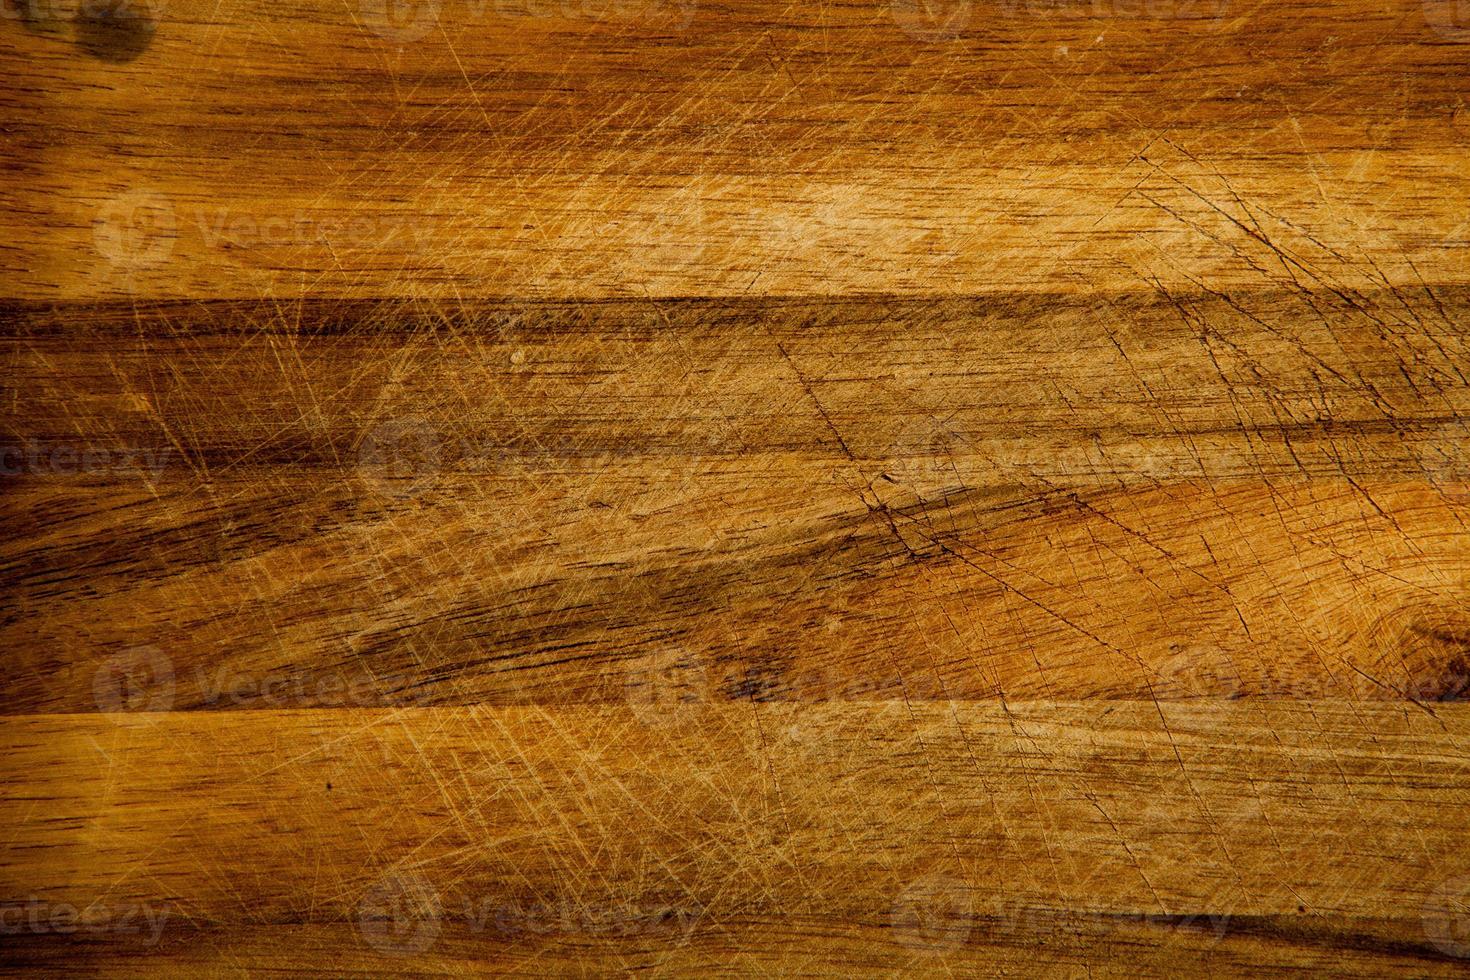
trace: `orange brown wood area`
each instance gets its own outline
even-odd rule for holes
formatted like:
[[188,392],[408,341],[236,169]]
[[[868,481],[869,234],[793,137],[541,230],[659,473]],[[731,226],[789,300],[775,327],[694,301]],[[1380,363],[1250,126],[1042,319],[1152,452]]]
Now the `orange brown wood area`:
[[1246,3],[1241,0],[906,0],[798,5],[700,0],[219,0],[6,0],[0,16],[0,398],[0,968],[49,974],[1020,975],[1456,975],[1470,963],[1470,151],[1470,17],[1453,2]]

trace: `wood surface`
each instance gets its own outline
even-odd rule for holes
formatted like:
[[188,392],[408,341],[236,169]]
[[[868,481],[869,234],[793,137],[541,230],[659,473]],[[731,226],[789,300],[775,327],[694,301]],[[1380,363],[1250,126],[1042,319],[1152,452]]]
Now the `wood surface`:
[[0,970],[49,974],[990,975],[1456,975],[1470,963],[1470,208],[1470,16],[1457,3],[1200,0],[905,0],[808,4],[674,0],[5,0],[0,10],[0,397]]

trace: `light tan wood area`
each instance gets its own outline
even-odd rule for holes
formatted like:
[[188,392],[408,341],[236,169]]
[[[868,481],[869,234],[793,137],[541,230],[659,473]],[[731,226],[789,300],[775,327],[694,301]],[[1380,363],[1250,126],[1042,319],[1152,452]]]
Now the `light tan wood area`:
[[[1465,708],[1241,701],[1230,704],[888,701],[857,704],[687,704],[656,716],[630,706],[272,711],[12,719],[3,748],[18,770],[4,810],[14,852],[31,857],[0,869],[0,885],[24,891],[40,873],[76,907],[140,908],[136,935],[104,932],[71,950],[91,967],[135,968],[140,954],[180,969],[245,965],[393,970],[490,964],[515,969],[824,971],[1079,968],[1101,956],[1103,972],[1166,975],[1181,964],[1227,972],[1311,968],[1350,973],[1451,971],[1420,918],[1436,926],[1458,910],[1422,887],[1469,871],[1463,815]],[[17,956],[55,964],[56,943],[25,935]]]
[[1470,264],[1470,21],[1454,3],[1259,4],[1225,0],[903,0],[805,5],[625,0],[308,0],[6,0],[0,16],[0,399],[0,968],[49,974],[990,975],[1453,976],[1470,963]]
[[0,95],[10,154],[0,265],[11,290],[23,296],[599,296],[1084,291],[1216,283],[1466,283],[1465,142],[1470,131],[1464,44],[1470,24],[1448,0],[1280,4],[1248,0],[902,0],[883,3],[698,2],[694,0],[219,0],[126,0],[132,18],[99,32],[84,12],[108,0],[6,0],[32,14],[5,24],[4,55],[25,81]]

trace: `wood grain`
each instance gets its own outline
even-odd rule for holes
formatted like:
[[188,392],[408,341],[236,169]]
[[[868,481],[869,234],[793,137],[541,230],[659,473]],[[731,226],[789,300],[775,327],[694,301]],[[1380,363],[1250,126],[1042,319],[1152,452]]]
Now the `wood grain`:
[[1470,437],[1465,246],[1470,21],[1442,0],[1265,4],[1226,0],[906,0],[808,5],[622,1],[3,0],[0,96],[0,533],[0,967],[8,972],[663,975],[1452,975],[1469,959]]
[[29,82],[0,94],[0,116],[15,145],[0,261],[12,294],[33,298],[277,296],[683,296],[1052,291],[1275,282],[1466,283],[1463,148],[1470,116],[1457,7],[1443,0],[1276,5],[1250,0],[1051,0],[701,4],[688,0],[420,0],[414,3],[252,0],[126,0],[148,47],[131,60],[89,56],[74,35],[75,0],[7,0],[40,9],[28,30],[9,23],[0,50]]
[[[1241,701],[1229,706],[1140,703],[886,703],[857,706],[702,705],[674,725],[619,707],[189,713],[20,719],[7,723],[6,756],[16,762],[16,797],[4,803],[24,865],[0,867],[3,887],[22,890],[44,872],[47,900],[165,910],[204,936],[175,943],[165,957],[209,960],[222,923],[247,921],[247,950],[274,924],[313,939],[348,935],[367,895],[406,887],[434,910],[430,940],[416,929],[391,939],[405,964],[450,965],[463,956],[521,968],[589,942],[613,964],[696,969],[728,944],[755,969],[774,947],[792,947],[790,961],[766,961],[769,969],[1000,967],[1056,931],[1066,936],[1049,955],[1058,968],[1121,946],[1112,970],[1158,972],[1181,955],[1230,971],[1321,965],[1324,946],[1349,970],[1433,972],[1452,963],[1421,927],[1426,881],[1464,874],[1465,707],[1448,706],[1435,719],[1409,707]],[[691,947],[667,941],[687,929],[703,937]],[[50,820],[23,820],[44,799]]]
[[[158,648],[172,665],[175,707],[251,706],[285,689],[315,705],[619,701],[642,674],[736,699],[867,699],[916,689],[921,697],[1181,697],[1262,695],[1432,701],[1470,695],[1468,471],[1463,461],[1463,292],[1316,299],[1294,295],[1056,300],[492,304],[444,310],[340,304],[26,308],[10,320],[16,446],[9,522],[40,512],[0,553],[20,609],[0,629],[16,659],[1,683],[10,712],[92,710],[98,665],[138,644]],[[91,473],[77,432],[138,451],[127,467],[115,452]]]

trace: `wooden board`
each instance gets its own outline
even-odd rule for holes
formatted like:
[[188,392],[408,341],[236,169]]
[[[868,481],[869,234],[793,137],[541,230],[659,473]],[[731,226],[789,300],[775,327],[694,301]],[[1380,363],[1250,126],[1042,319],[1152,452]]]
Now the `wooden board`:
[[[1,259],[12,294],[50,298],[110,296],[694,296],[1114,290],[1215,283],[1296,285],[1467,283],[1463,146],[1470,129],[1463,26],[1450,0],[1271,4],[1251,0],[903,0],[796,5],[768,0],[723,5],[691,0],[316,0],[127,0],[126,17],[98,17],[112,0],[6,0],[34,14],[6,25],[5,53],[27,81],[0,94],[0,113],[12,143]],[[95,44],[95,21],[119,25]]]
[[1458,898],[1422,892],[1425,879],[1465,875],[1463,705],[1441,707],[1434,718],[1412,707],[1242,700],[1230,704],[1141,702],[686,704],[676,717],[622,706],[201,712],[124,716],[27,716],[5,726],[15,796],[3,804],[15,860],[0,869],[0,886],[24,894],[43,876],[38,901],[102,909],[140,909],[134,933],[79,928],[76,939],[23,932],[10,957],[51,967],[74,955],[89,967],[215,969],[243,966],[394,971],[483,965],[529,971],[648,969],[696,972],[736,967],[755,972],[1083,969],[1163,975],[1185,967],[1233,972],[1316,968],[1336,973],[1452,972],[1456,940],[1423,928],[1453,921]]
[[1470,26],[1454,3],[1034,2],[751,3],[8,0],[0,20],[0,125],[8,145],[0,175],[0,644],[0,966],[13,971],[790,975],[1453,975],[1470,960],[1470,360],[1466,201]]

